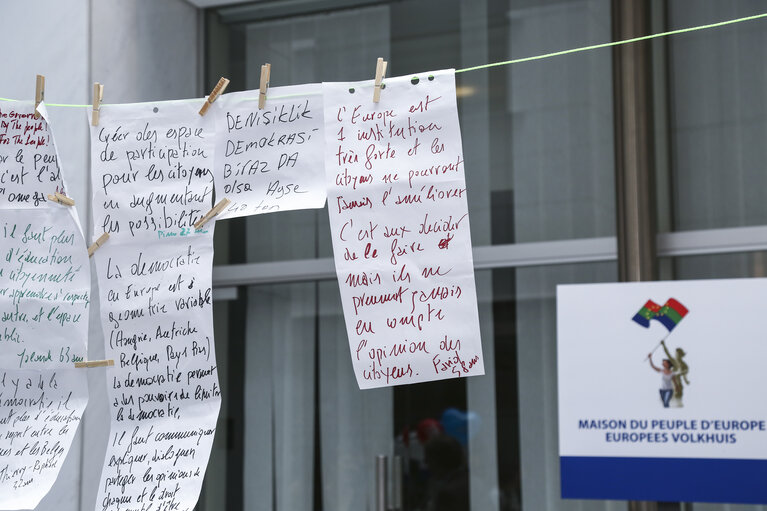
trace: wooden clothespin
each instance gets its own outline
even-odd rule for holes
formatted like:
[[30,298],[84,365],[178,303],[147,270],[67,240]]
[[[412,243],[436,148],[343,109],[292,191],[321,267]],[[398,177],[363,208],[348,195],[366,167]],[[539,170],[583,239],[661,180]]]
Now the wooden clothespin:
[[93,88],[93,101],[92,120],[91,124],[94,126],[98,126],[99,123],[100,109],[103,97],[104,86],[97,82],[95,82]]
[[211,105],[224,91],[228,85],[230,81],[225,77],[221,77],[217,84],[208,96],[205,102],[199,112],[199,115],[204,116],[207,111]]
[[258,109],[265,109],[266,93],[269,86],[271,63],[267,63],[261,66],[260,85],[259,102]]
[[42,75],[36,75],[36,91],[35,95],[34,118],[39,120],[40,115],[37,108],[42,101],[44,101],[45,77]]
[[59,203],[68,206],[74,206],[76,201],[58,192],[54,194],[48,194],[48,198],[50,201]]
[[88,253],[89,257],[92,257],[95,251],[103,245],[109,238],[109,234],[105,232],[90,246],[88,248]]
[[108,359],[106,360],[99,360],[91,361],[75,362],[75,368],[84,368],[103,367],[114,366],[114,359]]
[[230,202],[230,199],[224,198],[217,204],[207,213],[194,225],[195,229],[200,229],[211,219],[220,213]]
[[373,102],[377,103],[380,101],[380,97],[382,86],[382,81],[385,75],[388,62],[383,60],[383,58],[378,58],[377,60],[375,81],[374,85],[374,89]]

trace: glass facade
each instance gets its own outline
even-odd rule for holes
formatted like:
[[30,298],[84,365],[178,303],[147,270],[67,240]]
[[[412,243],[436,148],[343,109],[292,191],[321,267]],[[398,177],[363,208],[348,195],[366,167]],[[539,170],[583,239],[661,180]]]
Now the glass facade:
[[[714,31],[706,31],[668,40],[668,73],[670,118],[671,175],[673,223],[668,227],[680,231],[762,225],[767,224],[767,205],[759,192],[767,186],[767,175],[762,164],[767,156],[767,147],[761,142],[767,129],[767,72],[763,67],[767,34],[762,25],[746,23]],[[669,30],[718,20],[749,16],[763,12],[764,3],[757,1],[724,2],[670,1],[667,6]]]
[[[616,154],[632,141],[630,134],[616,132],[616,120],[625,114],[614,98],[616,75],[613,50],[603,49],[561,57],[458,74],[458,92],[486,376],[360,392],[353,377],[337,282],[334,277],[327,210],[298,211],[230,220],[217,225],[215,282],[223,299],[216,303],[217,339],[224,403],[200,509],[299,511],[374,510],[376,455],[403,458],[402,510],[625,510],[627,502],[567,501],[559,497],[555,295],[558,284],[618,281],[617,227]],[[230,90],[257,89],[261,63],[272,63],[271,86],[371,78],[377,56],[388,57],[392,77],[448,67],[460,68],[609,41],[615,36],[614,4],[608,0],[416,0],[385,2],[314,1],[297,3],[260,2],[210,9],[205,12],[207,83],[223,75],[231,78]],[[764,277],[767,234],[747,249],[729,239],[737,229],[767,227],[767,206],[759,197],[767,176],[760,164],[767,117],[762,48],[767,29],[764,24],[746,24],[652,42],[653,141],[643,148],[653,155],[655,192],[649,198],[657,218],[659,279]],[[714,0],[647,2],[655,32],[753,14],[762,9],[760,2],[725,3]],[[426,441],[432,428],[451,428],[456,443]],[[718,505],[670,503],[658,508],[716,511],[728,508]]]

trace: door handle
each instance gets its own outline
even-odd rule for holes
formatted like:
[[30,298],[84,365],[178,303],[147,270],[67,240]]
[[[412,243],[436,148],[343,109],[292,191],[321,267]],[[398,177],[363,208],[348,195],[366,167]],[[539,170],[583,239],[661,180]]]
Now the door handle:
[[375,507],[376,511],[387,511],[387,490],[388,486],[387,481],[387,462],[388,460],[386,455],[377,455],[375,463],[375,476],[376,480],[375,491]]
[[390,511],[403,511],[403,460],[401,456],[396,455],[393,457],[392,472],[392,507]]
[[388,457],[384,455],[376,455],[375,476],[376,480],[375,489],[375,511],[403,511],[403,460],[401,456],[396,455],[393,457],[392,472],[392,481],[391,506],[389,505],[388,462]]

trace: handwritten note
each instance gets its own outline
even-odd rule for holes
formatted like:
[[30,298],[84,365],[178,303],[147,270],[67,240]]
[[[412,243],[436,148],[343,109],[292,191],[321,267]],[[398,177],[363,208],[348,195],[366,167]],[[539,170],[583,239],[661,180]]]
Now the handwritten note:
[[58,157],[50,128],[45,118],[47,113],[43,102],[38,109],[43,113],[38,119],[34,119],[34,102],[5,102],[0,107],[0,209],[40,208],[47,200],[47,195],[57,192],[64,193],[64,185],[61,175]]
[[73,367],[73,363],[83,360],[86,354],[87,329],[90,300],[90,269],[84,240],[74,219],[63,205],[48,209],[4,211],[0,229],[0,368],[43,369],[62,366]]
[[213,116],[198,116],[199,102],[165,102],[161,103],[102,107],[100,125],[91,128],[95,231],[113,233],[107,243],[95,253],[107,357],[115,359],[115,366],[106,371],[112,423],[97,503],[99,510],[149,509],[158,510],[192,510],[198,498],[213,439],[221,399],[214,352],[212,314],[212,221],[199,231],[192,226],[212,206]]
[[320,83],[294,86],[269,88],[266,108],[259,110],[258,105],[259,90],[225,94],[215,104],[217,132],[215,165],[216,196],[231,199],[231,203],[220,216],[228,218],[290,210],[324,207],[326,197],[323,162],[323,103]]
[[4,209],[0,223],[0,509],[34,509],[52,486],[68,453],[87,402],[87,375],[83,370],[74,368],[74,363],[83,359],[86,353],[90,284],[90,269],[84,240],[73,209],[47,202],[44,195],[64,190],[57,155],[51,132],[44,118],[34,120],[31,103],[4,104],[0,112],[0,208]]
[[354,368],[360,389],[484,374],[474,279],[460,131],[457,113],[453,70],[421,75],[415,84],[410,76],[386,79],[380,103],[372,103],[372,82],[323,83],[325,102],[326,174],[334,256]]
[[74,218],[60,206],[56,209],[4,210],[0,233],[0,385],[0,509],[33,509],[51,488],[69,450],[87,402],[87,376],[84,370],[74,368],[74,362],[84,359],[86,348],[90,284],[90,273],[84,241]]
[[87,402],[87,374],[82,370],[71,367],[57,370],[0,370],[0,475],[0,509],[33,509],[50,489],[58,475],[61,465],[69,450]]

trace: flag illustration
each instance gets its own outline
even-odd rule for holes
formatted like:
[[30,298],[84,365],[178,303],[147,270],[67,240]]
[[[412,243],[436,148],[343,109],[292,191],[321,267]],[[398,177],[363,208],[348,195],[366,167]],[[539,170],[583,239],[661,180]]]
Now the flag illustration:
[[632,319],[640,325],[646,328],[650,327],[650,320],[655,319],[665,326],[669,332],[673,330],[688,312],[687,308],[674,298],[669,298],[662,307],[651,300],[648,300]]
[[632,319],[643,327],[648,328],[650,325],[650,320],[656,317],[661,308],[661,306],[649,299],[645,304],[637,313]]
[[684,317],[688,313],[688,309],[675,299],[669,298],[655,318],[659,321],[670,331],[672,331]]

